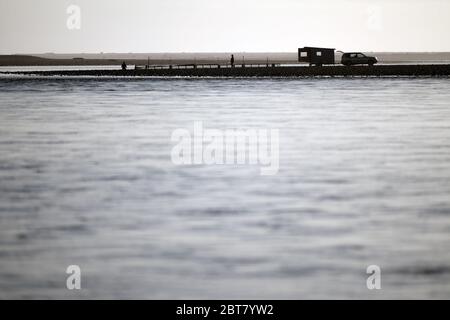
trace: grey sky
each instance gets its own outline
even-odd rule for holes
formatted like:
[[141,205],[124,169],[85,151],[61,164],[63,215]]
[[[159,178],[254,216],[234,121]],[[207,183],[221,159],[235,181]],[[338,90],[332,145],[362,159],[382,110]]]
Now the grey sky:
[[[292,0],[72,0],[0,0],[0,53],[42,53],[46,52],[67,53],[124,52],[204,52],[239,51],[268,52],[295,51],[298,46],[328,46],[343,50],[380,51],[450,51],[450,1],[441,0]],[[71,3],[81,7],[81,30],[68,30],[66,23],[69,16],[65,11]]]

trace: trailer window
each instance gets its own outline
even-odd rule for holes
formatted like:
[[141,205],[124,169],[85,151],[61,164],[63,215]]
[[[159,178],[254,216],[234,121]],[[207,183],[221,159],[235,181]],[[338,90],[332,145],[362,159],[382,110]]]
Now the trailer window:
[[306,52],[302,52],[300,53],[301,57],[307,57],[308,55],[308,53]]
[[321,51],[317,51],[319,52],[316,52],[316,55],[320,57],[322,56],[322,52]]

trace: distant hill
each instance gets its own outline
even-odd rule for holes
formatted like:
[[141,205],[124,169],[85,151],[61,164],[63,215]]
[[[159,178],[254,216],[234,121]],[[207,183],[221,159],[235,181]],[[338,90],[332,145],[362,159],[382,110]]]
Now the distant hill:
[[0,65],[4,66],[19,65],[23,66],[26,65],[44,65],[48,62],[47,59],[39,57],[24,55],[0,55]]
[[[64,58],[60,59],[56,58],[46,58],[37,56],[27,55],[0,55],[0,66],[40,66],[65,65],[69,66],[78,65],[113,65],[120,64],[123,60],[109,59],[87,59],[78,57],[70,58]],[[129,61],[129,63],[134,62],[139,62],[144,63],[144,61]]]

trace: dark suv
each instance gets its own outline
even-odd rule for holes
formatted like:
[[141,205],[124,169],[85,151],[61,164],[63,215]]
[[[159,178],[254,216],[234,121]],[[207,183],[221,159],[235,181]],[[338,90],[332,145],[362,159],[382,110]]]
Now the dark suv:
[[366,56],[365,54],[361,53],[344,53],[342,57],[341,62],[343,65],[349,66],[353,65],[366,64],[372,66],[378,62],[377,58],[376,57]]

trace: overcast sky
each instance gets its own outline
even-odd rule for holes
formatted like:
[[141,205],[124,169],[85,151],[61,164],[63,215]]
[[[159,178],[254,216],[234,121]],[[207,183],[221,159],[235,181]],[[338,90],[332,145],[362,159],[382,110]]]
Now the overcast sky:
[[[139,52],[225,52],[236,51],[259,52],[294,52],[299,46],[319,46],[332,47],[345,51],[450,51],[450,1],[445,0],[226,0],[16,0],[0,0],[0,54],[23,53],[54,53]],[[80,29],[70,29],[67,25],[68,17],[67,8],[73,4],[81,9]]]

